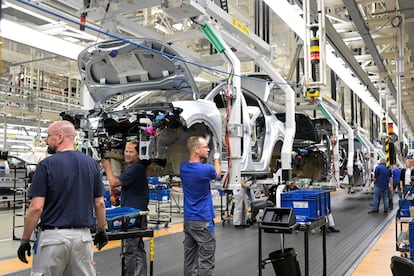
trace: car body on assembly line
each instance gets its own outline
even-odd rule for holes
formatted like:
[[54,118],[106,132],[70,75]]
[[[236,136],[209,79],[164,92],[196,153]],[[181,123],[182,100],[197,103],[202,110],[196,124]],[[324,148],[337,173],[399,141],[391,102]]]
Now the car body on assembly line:
[[[292,174],[299,178],[308,178],[314,181],[325,181],[329,179],[331,172],[331,160],[332,146],[330,136],[324,132],[318,132],[313,123],[311,118],[306,114],[300,113],[296,113],[295,116],[296,129],[293,146],[294,156],[292,162]],[[277,113],[276,115],[280,120],[284,122],[286,118],[286,113]]]
[[[223,172],[227,170],[228,157],[227,149],[233,145],[226,145],[225,133],[228,84],[224,82],[219,83],[210,91],[204,93],[200,92],[187,65],[170,46],[158,41],[147,39],[135,39],[132,43],[121,41],[105,41],[85,49],[79,56],[78,63],[81,75],[95,103],[95,107],[90,110],[70,110],[61,113],[62,118],[73,122],[76,128],[81,131],[83,139],[80,143],[90,149],[96,159],[122,155],[122,150],[126,141],[136,139],[139,143],[140,159],[148,161],[148,175],[178,175],[181,163],[187,160],[189,153],[186,147],[186,141],[190,136],[199,135],[207,137],[211,151],[208,159],[212,159],[213,153],[220,152]],[[241,111],[242,138],[241,153],[241,173],[246,175],[267,176],[276,171],[284,136],[284,126],[274,115],[261,97],[261,91],[268,83],[251,79],[242,80]],[[250,87],[259,87],[257,92]],[[111,98],[113,104],[107,104]]]

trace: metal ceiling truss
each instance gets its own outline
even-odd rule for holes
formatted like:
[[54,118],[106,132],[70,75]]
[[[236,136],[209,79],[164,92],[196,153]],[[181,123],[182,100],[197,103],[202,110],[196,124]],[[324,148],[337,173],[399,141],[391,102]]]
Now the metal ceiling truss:
[[[373,30],[368,28],[369,22],[373,23],[374,19],[367,21],[367,17],[364,18],[361,12],[367,10],[359,5],[363,2],[368,5],[374,5],[373,1],[363,1],[343,0],[343,2],[349,22],[344,22],[332,25],[327,27],[327,34],[332,46],[336,49],[356,74],[361,81],[365,84],[374,97],[379,100],[380,95],[377,90],[383,88],[386,83],[387,95],[391,95],[391,100],[389,96],[383,105],[384,110],[392,111],[387,114],[396,124],[399,120],[396,116],[397,109],[390,108],[386,105],[392,100],[397,101],[397,91],[391,78],[395,78],[392,74],[396,67],[390,68],[384,62],[383,57],[380,53],[382,49],[391,48],[393,54],[388,54],[387,58],[395,62],[396,56],[396,38],[389,34],[389,32],[384,32],[386,37],[381,36]],[[401,122],[403,129],[413,129],[413,124],[404,110],[402,122]],[[359,64],[361,60],[360,56],[353,54],[360,48],[365,48],[364,59],[371,66],[363,66]],[[351,30],[353,40],[345,42],[343,31],[348,31],[348,39]],[[390,20],[381,19],[374,23],[380,23],[387,22]],[[351,28],[351,26],[355,26],[355,31]],[[374,76],[369,76],[369,73],[374,74]],[[329,6],[331,10],[335,6]],[[356,30],[360,38],[355,34]],[[379,37],[375,39],[372,36]],[[385,6],[379,5],[383,8]]]

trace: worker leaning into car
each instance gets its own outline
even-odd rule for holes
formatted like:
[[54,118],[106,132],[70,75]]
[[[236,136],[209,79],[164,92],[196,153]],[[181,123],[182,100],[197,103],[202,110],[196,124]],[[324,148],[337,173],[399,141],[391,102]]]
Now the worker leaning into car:
[[69,121],[58,121],[49,126],[46,140],[48,145],[48,152],[53,154],[40,162],[37,166],[28,195],[31,199],[25,223],[20,246],[18,250],[18,257],[22,262],[27,263],[26,255],[31,256],[30,237],[37,224],[40,230],[37,240],[33,248],[34,257],[31,275],[81,275],[85,276],[96,275],[96,271],[93,262],[93,246],[90,228],[96,224],[93,215],[95,209],[97,224],[97,232],[95,236],[95,243],[99,250],[107,244],[108,238],[106,232],[105,208],[103,195],[104,188],[98,163],[89,156],[74,149],[75,128]]
[[204,137],[198,136],[191,136],[187,142],[187,147],[190,154],[189,160],[181,164],[180,173],[184,196],[184,274],[185,276],[196,275],[212,276],[215,265],[215,254],[216,242],[214,234],[214,220],[215,215],[210,188],[210,180],[219,179],[221,175],[220,158],[220,153],[214,153],[214,165],[206,164],[210,151],[208,143]]
[[[109,159],[103,159],[102,164],[111,188],[121,187],[121,206],[134,208],[143,211],[148,211],[149,195],[149,191],[145,166],[140,162],[139,158],[138,141],[130,141],[126,143],[124,154],[124,160],[127,166],[126,170],[119,176],[115,176]],[[125,264],[124,271],[126,276],[141,275],[147,275],[147,261],[144,243],[141,236],[136,238],[129,238],[125,239]],[[142,228],[147,228],[147,220],[146,216],[140,216],[137,222],[137,227]]]

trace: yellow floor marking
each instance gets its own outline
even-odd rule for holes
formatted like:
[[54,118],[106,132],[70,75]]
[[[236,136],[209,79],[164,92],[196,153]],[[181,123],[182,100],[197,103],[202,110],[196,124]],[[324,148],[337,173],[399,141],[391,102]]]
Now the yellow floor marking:
[[[29,263],[27,264],[22,263],[16,256],[16,258],[0,261],[0,275],[1,275],[31,268],[32,262],[32,257],[27,256],[27,259]],[[154,237],[156,237],[182,232],[183,228],[183,223],[178,223],[176,224],[172,224],[166,228],[162,228],[154,230]],[[118,240],[109,241],[107,245],[101,251],[112,249],[113,248],[120,247],[122,241]],[[94,252],[98,252],[95,246],[94,248]]]

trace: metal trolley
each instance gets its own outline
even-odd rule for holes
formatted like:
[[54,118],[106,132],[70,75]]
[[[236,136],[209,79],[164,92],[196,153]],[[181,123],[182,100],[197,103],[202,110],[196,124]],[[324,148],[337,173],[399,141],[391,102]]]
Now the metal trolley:
[[137,221],[142,217],[148,215],[148,211],[141,211],[137,209],[125,207],[118,207],[120,208],[107,209],[106,218],[108,226],[107,236],[109,240],[121,240],[121,275],[124,276],[125,274],[125,239],[129,238],[146,237],[150,237],[149,251],[149,255],[150,265],[149,270],[151,276],[153,275],[154,251],[154,229],[148,228],[143,229],[137,227]]

